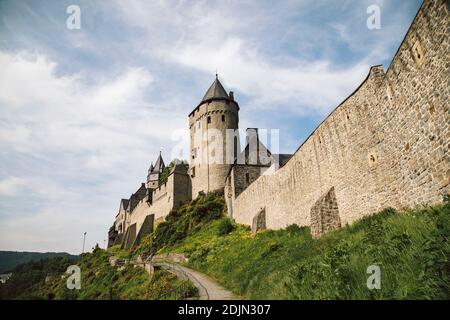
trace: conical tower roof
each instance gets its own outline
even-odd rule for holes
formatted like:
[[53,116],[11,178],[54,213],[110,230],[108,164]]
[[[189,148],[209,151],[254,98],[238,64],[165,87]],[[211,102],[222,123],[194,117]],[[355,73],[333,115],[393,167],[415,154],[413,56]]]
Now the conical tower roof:
[[162,172],[165,166],[164,162],[162,158],[161,151],[159,155],[159,156],[156,161],[152,171],[155,172]]
[[232,93],[228,94],[219,80],[217,75],[216,73],[216,77],[214,81],[206,92],[201,101],[196,107],[189,115],[192,115],[202,104],[215,100],[226,100],[231,102],[235,104],[239,111],[239,107],[238,103],[234,100],[234,97]]
[[216,75],[216,78],[205,94],[201,102],[205,102],[212,99],[230,99],[229,96],[220,82]]

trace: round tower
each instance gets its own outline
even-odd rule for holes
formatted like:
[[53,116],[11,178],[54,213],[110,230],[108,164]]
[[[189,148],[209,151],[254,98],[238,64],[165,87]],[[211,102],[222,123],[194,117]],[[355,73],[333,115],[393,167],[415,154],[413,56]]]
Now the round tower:
[[189,114],[190,142],[191,149],[189,163],[192,186],[192,198],[195,199],[199,192],[207,192],[223,190],[225,183],[225,179],[235,158],[240,151],[238,127],[239,115],[238,117],[239,105],[234,99],[233,92],[227,93],[218,79],[216,74],[216,78],[197,107]]

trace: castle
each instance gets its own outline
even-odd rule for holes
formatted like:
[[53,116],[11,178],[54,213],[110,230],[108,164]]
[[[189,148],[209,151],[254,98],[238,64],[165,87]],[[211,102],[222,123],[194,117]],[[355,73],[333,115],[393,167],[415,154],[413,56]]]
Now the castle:
[[238,129],[239,106],[232,92],[227,93],[217,77],[200,102],[189,115],[190,147],[189,166],[176,162],[163,183],[161,179],[165,166],[161,154],[148,171],[147,181],[128,199],[122,199],[115,221],[109,232],[109,245],[120,244],[124,247],[131,247],[139,243],[144,236],[152,232],[155,221],[161,220],[174,209],[196,197],[201,192],[223,191],[229,216],[237,222],[251,226],[253,231],[282,228],[292,224],[311,227],[311,234],[315,237],[387,207],[401,208],[441,202],[450,190],[450,123],[449,94],[450,57],[448,36],[449,24],[449,2],[444,0],[425,0],[386,72],[381,65],[372,67],[362,84],[330,114],[301,145],[294,154],[272,154],[260,140],[258,129],[247,129],[245,147],[241,152]]

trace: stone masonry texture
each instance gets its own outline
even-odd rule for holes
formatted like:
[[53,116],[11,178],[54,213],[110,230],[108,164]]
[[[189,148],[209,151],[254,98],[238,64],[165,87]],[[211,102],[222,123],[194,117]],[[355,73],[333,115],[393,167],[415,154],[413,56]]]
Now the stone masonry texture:
[[[232,150],[227,150],[226,133],[227,129],[238,130],[238,107],[236,103],[228,101],[219,101],[204,102],[190,114],[189,119],[190,138],[191,140],[190,171],[192,183],[192,198],[196,198],[199,192],[207,192],[223,190],[225,180],[231,165],[227,158]],[[215,145],[221,141],[222,145]],[[221,155],[219,150],[223,150]],[[218,136],[213,133],[222,135]],[[237,144],[239,147],[239,140]]]
[[313,237],[317,237],[324,233],[341,227],[338,208],[335,194],[333,186],[328,193],[320,198],[314,205],[311,209],[310,221],[311,232]]
[[[344,225],[387,207],[399,208],[438,203],[449,193],[450,162],[449,157],[450,134],[449,87],[450,62],[449,41],[449,8],[444,0],[425,0],[386,72],[379,66],[372,67],[363,83],[325,119],[299,148],[286,165],[271,175],[262,175],[237,196],[226,202],[234,207],[230,210],[237,223],[252,225],[253,219],[261,210],[265,210],[267,228],[282,228],[292,224],[307,226],[315,223],[317,201],[333,189],[333,205],[338,213],[340,224]],[[314,230],[319,233],[323,231],[323,225]]]

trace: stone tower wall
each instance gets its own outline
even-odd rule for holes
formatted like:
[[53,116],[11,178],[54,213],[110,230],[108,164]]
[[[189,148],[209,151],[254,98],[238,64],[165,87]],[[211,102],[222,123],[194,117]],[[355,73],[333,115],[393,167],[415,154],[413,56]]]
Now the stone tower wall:
[[[194,110],[189,117],[190,138],[191,140],[190,168],[189,172],[191,176],[192,184],[192,198],[195,198],[200,191],[206,192],[219,190],[224,188],[225,180],[231,165],[227,163],[227,147],[230,147],[229,151],[233,150],[233,146],[226,145],[226,129],[238,129],[238,107],[236,103],[230,101],[220,100],[216,100],[208,103],[204,103]],[[197,147],[197,157],[193,160],[194,150]],[[200,123],[200,129],[195,125],[198,120]],[[215,135],[216,130],[220,133],[221,137]],[[239,153],[239,140],[237,140],[237,148]],[[220,156],[220,149],[223,150],[221,158]],[[219,142],[222,142],[222,148],[220,148]],[[222,121],[222,116],[224,116],[225,121]],[[210,123],[208,123],[208,117],[210,117]]]
[[281,228],[294,223],[302,226],[311,225],[311,214],[315,214],[314,206],[324,199],[329,191],[334,190],[332,212],[338,212],[339,224],[344,225],[389,206],[398,208],[437,203],[449,192],[450,162],[450,127],[449,92],[450,58],[448,32],[449,28],[449,12],[445,0],[425,0],[386,73],[381,66],[372,67],[367,77],[357,90],[336,108],[318,127],[299,148],[287,164],[274,174],[261,176],[231,202],[233,215],[237,222],[251,225],[254,218],[260,211],[265,210],[266,226],[270,228]]

